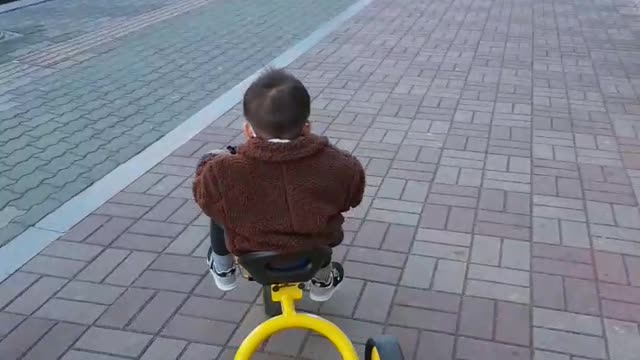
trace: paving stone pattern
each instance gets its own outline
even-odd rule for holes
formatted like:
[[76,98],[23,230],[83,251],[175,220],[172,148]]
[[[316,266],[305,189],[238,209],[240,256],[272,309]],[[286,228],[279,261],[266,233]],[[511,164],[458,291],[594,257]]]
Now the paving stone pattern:
[[[0,43],[0,53],[7,53],[14,61],[0,65],[0,245],[16,236],[81,191],[161,137],[220,95],[351,4],[353,0],[330,0],[317,7],[313,1],[282,0],[256,3],[248,0],[223,1],[217,0],[183,0],[167,3],[140,0],[131,4],[127,13],[126,1],[99,5],[94,2],[56,0],[0,15],[0,28],[21,32],[20,26],[43,26],[43,32],[61,42],[43,41],[25,36],[14,41],[25,46],[9,53],[13,43]],[[86,10],[86,22],[74,22]],[[59,10],[48,12],[59,3],[65,3]],[[70,3],[77,3],[78,7],[69,11]]]
[[[367,337],[385,332],[399,336],[406,359],[433,360],[636,360],[640,350],[640,218],[636,193],[640,190],[640,138],[636,124],[640,121],[640,38],[630,3],[554,0],[455,0],[449,1],[377,0],[290,67],[312,91],[314,131],[328,135],[337,145],[356,154],[367,168],[368,184],[364,204],[347,215],[345,243],[335,250],[335,259],[344,263],[348,278],[333,300],[320,305],[305,300],[300,307],[335,321],[361,349]],[[209,223],[191,200],[191,176],[200,153],[240,141],[241,109],[236,107],[124,190],[0,284],[0,359],[231,359],[242,338],[264,318],[258,286],[247,282],[230,293],[215,290],[204,263]],[[292,331],[272,337],[256,359],[339,359],[325,339],[303,331]]]
[[160,8],[170,2],[166,0],[115,0],[107,2],[99,2],[83,0],[71,0],[67,1],[53,0],[20,9],[0,14],[0,30],[9,31],[18,35],[10,41],[0,42],[0,63],[5,63],[16,59],[31,52],[84,35],[101,27],[119,22]]

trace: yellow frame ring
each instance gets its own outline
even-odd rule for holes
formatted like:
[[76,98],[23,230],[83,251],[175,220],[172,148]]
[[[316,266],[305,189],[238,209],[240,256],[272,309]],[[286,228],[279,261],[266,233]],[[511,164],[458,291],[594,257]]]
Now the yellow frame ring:
[[250,360],[252,355],[256,352],[263,342],[273,335],[284,330],[296,328],[301,328],[313,331],[322,335],[331,341],[345,360],[358,360],[358,355],[353,345],[346,335],[333,323],[325,319],[309,314],[295,314],[282,315],[277,316],[266,321],[261,324],[250,333],[240,346],[235,356],[235,360]]
[[[272,298],[274,302],[279,302],[282,308],[282,315],[267,320],[254,329],[245,339],[240,346],[235,356],[235,360],[250,360],[252,356],[264,342],[271,336],[281,331],[289,329],[300,328],[311,330],[322,335],[331,341],[345,360],[358,360],[358,356],[353,345],[346,335],[336,325],[329,321],[320,317],[309,314],[298,314],[295,309],[294,302],[302,298],[302,291],[297,283],[292,286],[279,287],[278,285],[272,287]],[[277,286],[280,289],[274,290]]]

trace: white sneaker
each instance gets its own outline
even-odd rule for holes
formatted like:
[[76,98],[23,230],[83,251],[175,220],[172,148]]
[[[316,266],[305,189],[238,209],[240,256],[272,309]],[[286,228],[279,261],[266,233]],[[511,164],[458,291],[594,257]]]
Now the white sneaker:
[[311,300],[319,302],[324,302],[330,299],[344,279],[344,270],[341,264],[333,261],[332,266],[331,275],[329,279],[325,280],[325,281],[317,279],[312,279],[310,283],[310,296]]
[[212,250],[210,247],[207,257],[207,262],[211,275],[212,275],[216,285],[219,289],[226,292],[232,290],[238,286],[236,266],[235,265],[230,269],[223,272],[218,272],[215,268],[215,264],[213,263],[211,254]]

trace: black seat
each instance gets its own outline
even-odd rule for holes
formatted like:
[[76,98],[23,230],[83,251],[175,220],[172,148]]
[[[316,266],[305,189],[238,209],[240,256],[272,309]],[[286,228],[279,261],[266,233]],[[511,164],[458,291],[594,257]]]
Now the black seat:
[[319,269],[329,264],[331,260],[332,250],[328,247],[320,247],[309,250],[293,253],[284,254],[272,251],[256,252],[243,255],[238,257],[238,262],[250,275],[253,280],[262,285],[270,285],[290,283],[300,283],[309,281]]

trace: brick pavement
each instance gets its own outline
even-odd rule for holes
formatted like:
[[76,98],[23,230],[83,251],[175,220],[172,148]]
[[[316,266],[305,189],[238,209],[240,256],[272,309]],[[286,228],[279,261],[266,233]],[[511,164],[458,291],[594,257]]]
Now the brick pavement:
[[[336,258],[344,263],[348,278],[334,299],[321,305],[305,302],[301,306],[337,322],[358,345],[371,335],[389,333],[399,336],[407,359],[452,360],[636,360],[640,351],[640,215],[636,196],[640,188],[640,135],[636,124],[640,118],[640,36],[633,2],[549,0],[437,0],[425,2],[409,0],[377,1],[289,67],[307,83],[314,96],[313,117],[315,131],[328,136],[339,146],[355,153],[367,167],[368,185],[364,205],[348,214],[345,244],[336,249]],[[213,288],[204,263],[208,225],[190,198],[190,175],[201,152],[239,141],[242,114],[237,106],[52,244],[0,286],[0,359],[231,359],[236,345],[263,318],[258,286],[248,283],[225,295]],[[324,339],[298,330],[271,338],[259,359],[336,359]]]
[[117,1],[100,4],[83,0],[54,0],[0,15],[0,28],[25,35],[0,44],[0,191],[0,246],[37,222],[62,204],[173,129],[196,112],[295,43],[303,39],[320,25],[350,5],[353,0],[328,0],[318,7],[311,1],[280,0],[257,4],[253,1],[189,0],[166,1],[154,0]]

